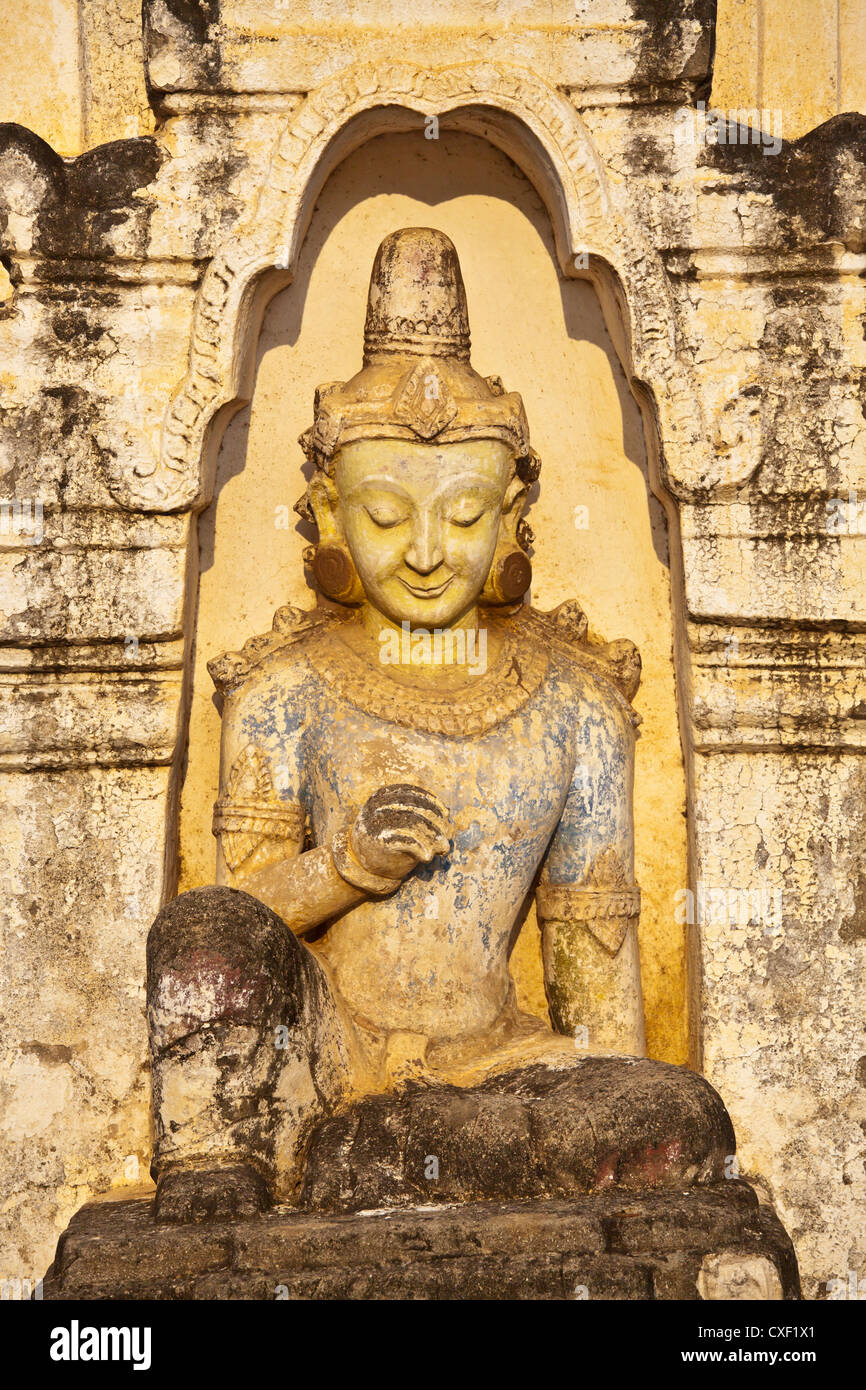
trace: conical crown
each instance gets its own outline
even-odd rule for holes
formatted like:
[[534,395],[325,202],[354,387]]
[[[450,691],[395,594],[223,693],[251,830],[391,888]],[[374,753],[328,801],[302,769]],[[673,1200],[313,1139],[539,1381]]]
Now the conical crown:
[[529,444],[529,432],[520,395],[505,392],[498,377],[481,377],[469,364],[470,340],[466,295],[456,249],[444,232],[428,228],[403,228],[386,237],[377,251],[370,280],[362,370],[348,382],[329,383],[316,390],[314,425],[301,436],[302,447],[318,468],[330,473],[336,453],[345,444],[361,439],[392,438],[450,443],[475,438],[500,439],[512,448],[518,473],[528,482],[537,476],[539,463]]
[[430,228],[408,228],[393,233],[384,239],[377,252],[371,274],[365,330],[364,364],[381,352],[425,356],[448,356],[463,360],[469,360],[470,338],[465,288],[455,247],[444,233]]

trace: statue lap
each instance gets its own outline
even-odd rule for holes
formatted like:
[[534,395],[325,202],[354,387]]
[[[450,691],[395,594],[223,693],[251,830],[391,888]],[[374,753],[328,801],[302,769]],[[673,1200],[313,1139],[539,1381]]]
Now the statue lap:
[[483,1079],[458,1086],[440,1081],[432,1069],[363,1095],[365,1081],[357,1064],[358,1042],[320,963],[274,912],[247,893],[222,886],[190,890],[166,906],[155,920],[148,942],[148,1009],[155,1064],[155,1112],[159,1119],[153,1171],[163,1177],[185,1169],[184,1211],[188,1216],[189,1188],[206,1207],[202,1177],[231,1185],[235,1205],[248,1199],[253,1210],[267,1204],[265,1191],[244,1192],[244,1164],[261,1177],[269,1194],[296,1201],[304,1208],[350,1211],[417,1202],[565,1198],[612,1188],[678,1187],[720,1180],[735,1143],[730,1120],[718,1095],[699,1075],[644,1058],[580,1055],[572,1043],[522,1015],[524,1064],[514,1066],[514,1039],[497,1055],[494,1038],[476,1041],[467,1053],[466,1076],[473,1075],[471,1052],[487,1059]]

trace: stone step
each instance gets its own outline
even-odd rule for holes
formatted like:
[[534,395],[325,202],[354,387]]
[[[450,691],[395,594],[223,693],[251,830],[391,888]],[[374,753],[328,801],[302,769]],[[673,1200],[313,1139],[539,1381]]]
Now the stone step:
[[761,1207],[748,1183],[735,1180],[710,1187],[678,1191],[593,1195],[578,1200],[513,1203],[436,1204],[344,1214],[305,1212],[282,1205],[257,1218],[174,1226],[153,1221],[153,1200],[96,1201],[82,1207],[61,1237],[42,1291],[46,1300],[83,1299],[391,1299],[484,1300],[800,1298],[799,1283],[792,1243],[771,1208]]

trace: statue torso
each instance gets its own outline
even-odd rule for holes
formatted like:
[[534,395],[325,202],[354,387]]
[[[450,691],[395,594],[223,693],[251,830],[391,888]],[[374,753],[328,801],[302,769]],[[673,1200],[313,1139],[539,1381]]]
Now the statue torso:
[[453,833],[451,854],[415,871],[391,897],[364,902],[335,920],[313,949],[326,959],[341,994],[358,1020],[379,1030],[401,1029],[444,1039],[486,1030],[501,1013],[509,991],[508,957],[514,928],[580,768],[586,788],[584,814],[592,817],[592,770],[605,764],[610,743],[621,734],[623,716],[613,691],[565,651],[553,649],[524,627],[510,631],[496,665],[449,695],[419,691],[414,699],[383,670],[365,662],[327,628],[268,658],[258,671],[242,725],[250,743],[266,752],[277,795],[304,805],[314,844],[327,844],[380,784],[418,782],[437,794],[451,810]]

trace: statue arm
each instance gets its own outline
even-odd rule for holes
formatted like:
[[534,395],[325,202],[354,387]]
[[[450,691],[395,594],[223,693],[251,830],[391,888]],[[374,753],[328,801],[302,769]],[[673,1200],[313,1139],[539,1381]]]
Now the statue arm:
[[[417,864],[447,850],[447,809],[423,788],[401,784],[382,788],[369,797],[351,824],[336,833],[329,844],[305,850],[306,816],[303,798],[301,731],[304,721],[283,696],[276,704],[295,733],[281,731],[278,738],[271,724],[275,702],[254,692],[228,700],[224,713],[221,754],[221,795],[214,808],[214,833],[217,838],[217,882],[250,893],[275,911],[299,935],[369,898],[391,895]],[[278,748],[278,757],[269,756],[267,749]]]
[[263,902],[279,915],[295,933],[300,935],[363,901],[370,894],[343,878],[339,872],[329,846],[307,850],[292,858],[279,859],[240,877],[233,886],[241,888]]
[[[277,738],[269,711],[278,706],[269,690],[245,687],[227,698],[222,716],[220,796],[214,807],[213,832],[217,840],[216,883],[246,891],[277,912],[298,935],[360,902],[368,894],[339,873],[329,846],[305,851],[306,813],[302,795],[302,750],[300,709],[292,709],[292,690],[286,691],[280,703],[290,729]],[[273,747],[279,746],[279,760],[271,756]]]
[[553,1025],[557,1032],[573,1035],[590,1050],[603,1049],[644,1056],[645,1041],[637,930],[641,897],[633,872],[633,788],[634,734],[629,722],[615,710],[599,724],[597,717],[585,724],[590,731],[578,753],[576,769],[561,819],[550,845],[536,893],[537,914],[541,931],[545,986]]
[[[363,828],[372,802],[378,797],[383,807],[385,796],[397,790],[388,788],[368,800],[351,828],[335,835],[330,845],[273,857],[263,864],[253,860],[247,872],[243,867],[233,875],[232,886],[241,888],[269,906],[299,935],[367,899],[386,896],[394,892],[419,860],[427,861],[444,848],[439,840],[425,842],[426,836],[419,837],[409,855],[403,849],[396,851],[387,848],[377,857],[380,842],[369,844]],[[367,853],[363,863],[357,848],[359,842],[364,843]],[[395,795],[388,803],[399,799]]]

